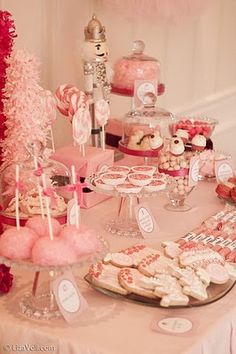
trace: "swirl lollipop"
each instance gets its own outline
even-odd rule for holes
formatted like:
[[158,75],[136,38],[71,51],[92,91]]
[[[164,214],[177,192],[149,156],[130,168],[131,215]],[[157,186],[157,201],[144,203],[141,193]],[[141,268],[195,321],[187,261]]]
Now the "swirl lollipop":
[[69,107],[71,103],[71,98],[73,94],[79,94],[80,92],[81,91],[77,88],[71,85],[67,84],[63,84],[58,87],[55,93],[55,95],[57,103],[57,107],[60,112],[65,116],[69,116],[70,120],[72,119],[71,115],[69,113]]
[[73,137],[74,141],[82,147],[82,155],[85,156],[85,152],[84,145],[88,140],[91,134],[91,118],[89,110],[87,104],[86,107],[80,107],[77,111],[73,117],[72,121],[72,125]]
[[102,148],[104,152],[105,150],[105,128],[104,128],[107,123],[110,116],[110,109],[109,105],[107,101],[103,99],[99,100],[100,101],[95,102],[95,117],[97,122],[102,128]]

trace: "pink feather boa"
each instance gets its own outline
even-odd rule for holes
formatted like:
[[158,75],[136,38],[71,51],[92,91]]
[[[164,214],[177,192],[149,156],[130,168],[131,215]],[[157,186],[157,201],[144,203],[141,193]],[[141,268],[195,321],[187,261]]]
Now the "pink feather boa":
[[[7,64],[6,60],[10,55],[12,50],[14,38],[16,37],[14,21],[11,19],[11,15],[9,12],[0,10],[0,140],[4,139],[4,134],[5,128],[4,124],[5,120],[5,116],[3,112],[3,99],[5,99],[4,90],[6,79],[6,72]],[[1,162],[1,150],[0,152],[0,164]]]
[[124,16],[131,18],[138,17],[142,19],[164,20],[164,21],[173,23],[177,23],[187,18],[196,16],[202,13],[206,7],[212,0],[127,0],[129,1],[121,0],[102,0],[103,5],[107,6],[115,12],[118,12]]

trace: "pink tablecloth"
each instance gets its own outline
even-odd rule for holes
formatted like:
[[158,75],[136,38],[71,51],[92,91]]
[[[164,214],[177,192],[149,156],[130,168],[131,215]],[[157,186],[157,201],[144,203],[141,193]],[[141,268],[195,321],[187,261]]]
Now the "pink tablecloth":
[[[30,272],[24,273],[20,271],[15,272],[16,280],[13,288],[9,295],[0,297],[0,353],[27,353],[21,349],[23,345],[33,345],[36,353],[87,354],[236,354],[236,309],[235,304],[236,288],[223,298],[215,303],[203,307],[180,309],[167,309],[148,307],[115,299],[96,292],[87,285],[82,279],[87,269],[79,269],[77,279],[81,290],[88,302],[90,307],[73,325],[69,325],[62,320],[54,321],[50,323],[33,321],[23,318],[19,314],[17,302],[21,292],[26,288],[33,276]],[[199,224],[204,219],[224,206],[221,203],[214,194],[215,183],[202,183],[193,191],[188,201],[194,207],[191,211],[184,213],[171,213],[164,210],[162,205],[166,202],[165,198],[153,198],[148,201],[160,227],[160,232],[155,240],[151,240],[147,243],[157,245],[162,239],[175,239]],[[110,199],[89,210],[82,210],[83,220],[91,225],[91,219],[94,226],[101,230],[102,235],[109,241],[112,250],[118,250],[122,247],[134,244],[137,240],[117,238],[106,233],[103,228],[104,220],[114,214],[117,201],[116,199]],[[177,316],[186,318],[192,321],[193,327],[191,331],[181,335],[172,335],[155,332],[150,329],[151,322],[169,316]],[[50,346],[54,346],[53,350],[49,350]],[[41,345],[41,351],[36,347]]]

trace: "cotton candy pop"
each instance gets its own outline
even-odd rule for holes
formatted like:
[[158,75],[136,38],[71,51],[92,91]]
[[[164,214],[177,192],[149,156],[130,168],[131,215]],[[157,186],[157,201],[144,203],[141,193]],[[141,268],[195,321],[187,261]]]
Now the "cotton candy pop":
[[78,145],[82,145],[86,143],[88,140],[90,136],[91,132],[91,117],[88,109],[80,108],[79,108],[75,114],[73,118],[72,123],[73,136],[74,140]]

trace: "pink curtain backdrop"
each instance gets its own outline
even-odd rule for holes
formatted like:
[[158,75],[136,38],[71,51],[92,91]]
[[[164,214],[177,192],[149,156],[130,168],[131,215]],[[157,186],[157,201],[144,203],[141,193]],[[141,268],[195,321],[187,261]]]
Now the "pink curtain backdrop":
[[124,16],[131,18],[138,17],[143,19],[147,18],[163,20],[167,22],[177,23],[183,20],[193,17],[197,16],[203,13],[205,9],[213,0],[127,0],[129,1],[121,0],[102,0],[103,5],[104,5],[117,12],[118,12]]

